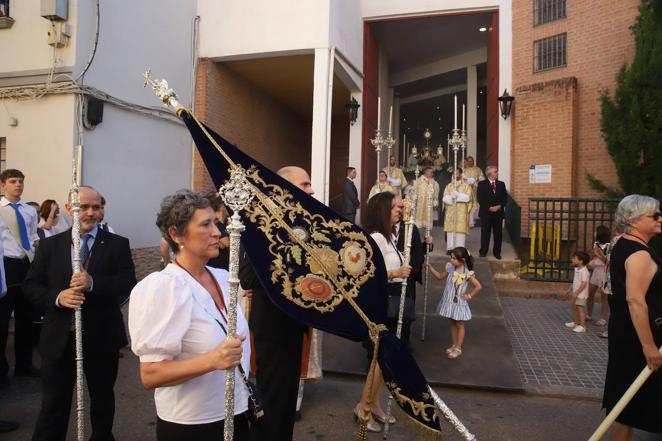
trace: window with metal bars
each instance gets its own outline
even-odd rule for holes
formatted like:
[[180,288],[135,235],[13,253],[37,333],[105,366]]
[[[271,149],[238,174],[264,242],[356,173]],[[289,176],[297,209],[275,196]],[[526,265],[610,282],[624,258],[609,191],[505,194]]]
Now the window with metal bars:
[[567,66],[567,33],[561,34],[535,41],[534,44],[534,72],[538,72],[556,68]]
[[536,26],[560,19],[565,18],[567,13],[566,0],[533,0],[533,25]]

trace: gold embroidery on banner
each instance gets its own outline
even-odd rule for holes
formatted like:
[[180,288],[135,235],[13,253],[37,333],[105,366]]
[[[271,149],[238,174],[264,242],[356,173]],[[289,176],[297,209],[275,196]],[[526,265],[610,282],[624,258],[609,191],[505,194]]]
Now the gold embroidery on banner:
[[[267,184],[261,179],[256,168],[250,167],[247,173],[247,177],[263,187],[266,197],[262,202],[256,198],[250,206],[246,208],[246,213],[250,221],[257,224],[269,242],[268,250],[273,258],[271,268],[271,282],[282,287],[282,293],[287,299],[304,308],[313,308],[322,313],[330,312],[345,299],[353,299],[358,296],[359,288],[375,274],[375,267],[372,261],[373,251],[364,232],[351,231],[352,224],[339,219],[328,220],[317,214],[312,214],[306,210],[296,201],[291,193],[277,185]],[[307,266],[309,270],[302,274],[290,268],[295,264],[299,266]]]
[[365,251],[357,242],[347,242],[342,248],[340,252],[340,256],[343,266],[348,273],[355,275],[359,275],[365,271],[367,260],[367,256]]
[[[393,382],[387,382],[386,384],[396,400],[404,410],[405,406],[410,406],[413,417],[420,417],[421,420],[428,422],[433,422],[438,420],[438,416],[435,411],[436,407],[434,404],[427,404],[422,401],[416,401],[411,398],[406,396],[401,393],[401,388],[397,386],[397,384]],[[424,393],[422,398],[424,400],[431,398],[428,393]],[[432,417],[428,416],[427,411],[428,409],[432,409],[433,413]]]

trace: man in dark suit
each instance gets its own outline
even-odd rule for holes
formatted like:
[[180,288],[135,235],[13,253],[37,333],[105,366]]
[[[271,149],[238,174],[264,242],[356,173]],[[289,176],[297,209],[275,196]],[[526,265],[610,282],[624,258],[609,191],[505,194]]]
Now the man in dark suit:
[[356,178],[357,172],[354,167],[347,167],[346,172],[346,178],[343,184],[343,202],[342,215],[354,224],[355,222],[356,212],[358,207],[360,206],[360,202],[358,198],[358,191],[353,181]]
[[[98,228],[102,210],[99,192],[90,187],[82,187],[80,193],[81,270],[78,274],[72,274],[72,230],[42,240],[24,283],[24,289],[29,300],[45,308],[45,317],[40,341],[42,396],[42,405],[33,435],[33,441],[52,440],[64,440],[66,436],[76,372],[75,361],[75,344],[73,326],[74,308],[82,306],[84,370],[90,397],[90,411],[92,430],[90,441],[113,441],[112,429],[115,405],[113,390],[118,368],[119,349],[128,344],[120,308],[120,300],[128,296],[136,281],[128,239]],[[67,208],[71,214],[71,205],[67,203]]]
[[[285,441],[292,440],[301,367],[303,334],[307,331],[307,327],[284,313],[272,302],[263,287],[250,262],[246,259],[240,266],[239,275],[241,285],[244,290],[249,291],[252,300],[249,319],[249,325],[253,338],[253,347],[256,363],[256,380],[265,414],[262,422],[251,426],[251,441]],[[314,194],[307,171],[297,167],[284,167],[277,173],[310,195]]]
[[493,234],[493,253],[496,259],[501,259],[502,234],[502,227],[504,216],[504,211],[507,201],[507,194],[505,183],[498,180],[498,170],[496,166],[487,166],[486,171],[487,179],[479,182],[477,189],[477,197],[479,205],[479,215],[481,222],[481,246],[479,251],[480,257],[486,257],[489,247],[490,235]]

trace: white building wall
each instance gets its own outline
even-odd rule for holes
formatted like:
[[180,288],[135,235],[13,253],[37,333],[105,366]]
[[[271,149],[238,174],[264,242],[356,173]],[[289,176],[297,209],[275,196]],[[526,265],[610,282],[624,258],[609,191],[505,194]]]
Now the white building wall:
[[407,16],[454,12],[471,11],[497,8],[502,0],[393,0],[386,1],[382,0],[361,0],[361,9],[363,18],[368,20],[372,19],[393,17],[396,16]]
[[17,119],[19,125],[12,127],[3,121],[0,125],[0,137],[6,137],[7,153],[6,167],[20,169],[26,177],[23,200],[41,202],[46,199],[55,199],[63,208],[71,185],[72,175],[72,158],[74,123],[74,95],[58,95],[35,100],[5,103],[13,118]]
[[[127,110],[105,103],[103,121],[93,130],[83,130],[83,156],[82,183],[97,187],[108,200],[106,218],[118,233],[130,238],[133,248],[158,245],[159,235],[154,223],[156,212],[163,197],[177,189],[191,187],[192,140],[183,124]],[[181,2],[174,0],[144,1],[114,0],[112,4],[101,1],[101,22],[97,53],[84,78],[85,84],[133,104],[160,108],[160,103],[151,89],[143,89],[142,72],[150,66],[156,78],[166,78],[186,105],[191,103],[192,66],[194,58],[191,50],[193,21],[196,14],[196,2]],[[0,119],[0,137],[7,137],[7,167],[20,169],[27,175],[25,199],[40,201],[51,197],[63,204],[71,184],[72,147],[76,143],[75,98],[73,94],[17,102],[6,100],[0,108],[8,117]],[[39,1],[12,1],[10,13],[15,20],[14,27],[2,31],[0,73],[5,73],[5,85],[10,81],[7,72],[25,75],[37,69],[45,71],[51,67],[53,48],[46,43],[48,21],[39,16]],[[70,0],[68,23],[73,31],[70,46],[55,50],[58,66],[68,66],[75,78],[82,71],[90,56],[94,44],[96,9],[94,0]],[[18,119],[18,126],[10,127],[7,123],[10,118]]]
[[[512,85],[512,0],[502,0],[499,16],[499,96],[507,88],[510,94],[513,94]],[[511,152],[511,142],[512,118],[505,120],[500,116],[500,110],[498,110],[499,130],[499,148],[498,152],[499,168],[499,179],[505,182],[508,189],[512,189]],[[487,104],[498,106],[498,103]]]
[[[157,246],[160,234],[154,224],[157,210],[163,197],[180,188],[189,188],[191,179],[192,141],[184,125],[116,107],[105,103],[103,121],[93,130],[84,130],[83,183],[97,187],[107,199],[106,219],[118,233],[129,238],[133,247]],[[196,12],[196,3],[167,0],[137,2],[126,0],[114,0],[113,7],[107,7],[108,3],[101,2],[101,23],[98,49],[92,64],[84,78],[85,83],[128,102],[158,108],[160,103],[151,88],[143,88],[142,72],[151,67],[155,78],[165,78],[178,94],[183,104],[190,105],[193,64],[191,49],[193,22]],[[88,60],[94,43],[96,9],[93,1],[81,1],[78,24],[79,44],[77,50],[76,72],[81,72]]]
[[[30,71],[34,70],[49,69],[53,63],[53,47],[47,44],[47,33],[51,25],[48,20],[40,16],[40,1],[32,0],[12,0],[10,6],[10,15],[15,21],[11,28],[0,30],[0,73]],[[56,61],[58,66],[62,67],[73,66],[75,57],[76,36],[74,32],[67,47],[56,49]],[[69,0],[69,15],[67,23],[75,23],[77,18],[76,5],[79,0]]]
[[330,0],[330,31],[329,39],[330,45],[335,46],[337,51],[341,52],[349,61],[354,67],[362,71],[363,67],[363,22],[361,14],[360,2],[353,0]]
[[155,225],[158,208],[163,197],[181,188],[190,188],[191,138],[180,125],[109,106],[104,109],[104,121],[92,131],[86,131],[83,159],[83,182],[98,189],[107,198],[106,219],[117,233],[130,239],[132,248],[138,248],[158,245],[160,235]]
[[250,0],[246,1],[226,0],[198,0],[198,14],[201,18],[200,27],[200,56],[216,59],[227,58],[255,57],[259,54],[310,52],[315,48],[328,47],[329,37],[329,0]]
[[[85,83],[121,99],[142,105],[158,107],[160,103],[150,88],[143,88],[142,73],[150,67],[155,78],[165,78],[178,94],[182,104],[190,105],[190,96],[193,59],[191,52],[193,20],[196,15],[196,2],[184,2],[176,0],[151,0],[147,1],[113,0],[112,4],[101,0],[101,23],[98,48],[91,66],[84,78]],[[76,73],[80,73],[88,60],[93,47],[95,30],[95,2],[91,0],[79,0],[79,19],[76,25],[79,43],[76,49]]]

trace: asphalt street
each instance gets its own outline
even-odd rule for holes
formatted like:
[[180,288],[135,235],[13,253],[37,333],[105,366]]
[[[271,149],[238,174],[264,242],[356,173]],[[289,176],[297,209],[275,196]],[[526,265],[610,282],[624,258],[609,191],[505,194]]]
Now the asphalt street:
[[[600,421],[603,415],[597,401],[550,398],[522,394],[482,392],[473,389],[436,389],[448,405],[480,441],[514,441],[585,440]],[[302,413],[304,418],[295,425],[295,441],[346,441],[354,439],[357,427],[352,418],[352,409],[358,399],[362,386],[361,380],[355,377],[327,376],[322,381],[306,384]],[[115,435],[117,440],[144,441],[155,440],[155,414],[152,392],[144,389],[139,380],[137,359],[126,349],[120,363],[120,372],[116,387],[116,404]],[[0,418],[19,421],[22,426],[18,431],[0,436],[0,440],[28,441],[38,412],[40,396],[38,380],[13,379],[10,388],[0,392]],[[421,439],[420,434],[410,427],[402,424],[404,418],[400,417],[388,436],[393,441]],[[461,440],[447,425],[444,440]],[[382,439],[381,434],[370,434],[370,440]],[[73,425],[70,426],[69,440],[74,440]]]

